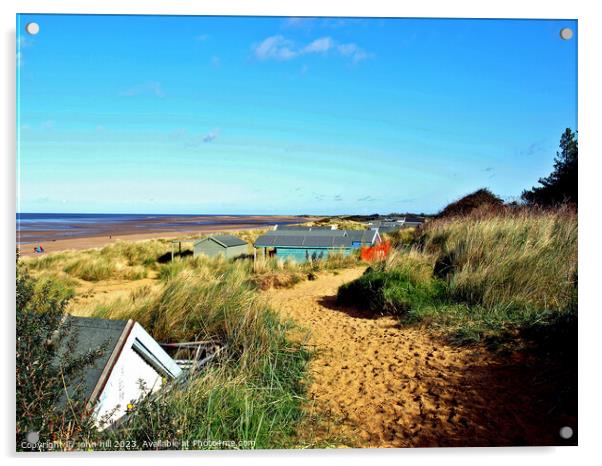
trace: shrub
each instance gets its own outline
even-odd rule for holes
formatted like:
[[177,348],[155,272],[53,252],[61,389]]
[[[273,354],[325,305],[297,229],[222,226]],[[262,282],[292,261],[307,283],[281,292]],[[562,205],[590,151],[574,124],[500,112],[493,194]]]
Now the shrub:
[[63,316],[68,299],[48,280],[37,282],[29,277],[22,265],[18,263],[16,285],[16,438],[18,450],[41,450],[51,448],[51,442],[61,449],[69,448],[69,442],[87,441],[97,434],[80,388],[83,383],[83,373],[102,353],[102,348],[94,349],[83,355],[73,355],[77,336]]
[[396,315],[405,315],[412,309],[440,298],[442,283],[434,279],[432,275],[432,265],[415,254],[404,256],[398,256],[388,262],[384,261],[367,270],[362,277],[340,287],[337,296],[338,303],[367,309],[376,313],[388,313]]
[[478,208],[494,211],[500,211],[503,207],[503,203],[502,199],[495,195],[489,189],[483,188],[465,196],[458,200],[447,205],[437,216],[439,218],[445,218],[468,215]]

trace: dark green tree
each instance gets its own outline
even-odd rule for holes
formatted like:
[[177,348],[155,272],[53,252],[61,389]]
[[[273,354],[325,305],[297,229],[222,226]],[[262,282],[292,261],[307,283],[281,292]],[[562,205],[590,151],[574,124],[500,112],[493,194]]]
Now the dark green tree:
[[536,186],[529,190],[523,191],[521,198],[528,204],[544,207],[551,207],[566,203],[571,203],[576,205],[578,201],[578,145],[577,134],[567,127],[560,140],[560,150],[557,154],[555,159],[553,172],[547,177],[539,179],[540,186]]

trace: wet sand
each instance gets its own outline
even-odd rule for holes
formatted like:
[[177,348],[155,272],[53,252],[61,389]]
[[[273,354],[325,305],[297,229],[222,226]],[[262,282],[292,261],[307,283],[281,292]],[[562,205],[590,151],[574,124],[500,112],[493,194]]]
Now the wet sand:
[[312,220],[310,218],[287,216],[250,216],[243,219],[253,223],[232,223],[201,225],[192,225],[176,229],[149,229],[141,233],[133,233],[141,230],[130,224],[122,225],[114,225],[106,230],[105,234],[94,236],[82,236],[67,238],[58,237],[55,231],[40,231],[34,232],[41,238],[46,238],[35,242],[17,245],[22,256],[34,256],[33,247],[40,245],[44,248],[45,254],[55,252],[70,250],[80,250],[94,248],[99,248],[117,241],[136,241],[152,239],[174,239],[207,233],[259,229],[269,227],[277,223],[299,223]]

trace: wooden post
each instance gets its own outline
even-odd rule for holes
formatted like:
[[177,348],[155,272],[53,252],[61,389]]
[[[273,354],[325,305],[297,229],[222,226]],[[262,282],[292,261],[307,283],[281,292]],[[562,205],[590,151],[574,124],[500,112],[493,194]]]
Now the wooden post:
[[174,244],[172,241],[171,246],[171,262],[173,262],[174,258]]

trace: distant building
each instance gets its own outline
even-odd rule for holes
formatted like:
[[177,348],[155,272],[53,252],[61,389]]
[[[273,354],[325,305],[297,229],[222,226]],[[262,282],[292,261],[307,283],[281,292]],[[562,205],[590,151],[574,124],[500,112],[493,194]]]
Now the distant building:
[[365,230],[357,231],[320,229],[316,230],[278,230],[269,231],[257,238],[254,245],[256,256],[258,248],[263,254],[273,255],[285,259],[289,258],[297,262],[304,262],[308,260],[324,258],[333,253],[349,254],[355,249],[365,246],[371,246],[380,242],[380,236],[378,230]]
[[409,227],[417,227],[421,226],[424,222],[424,218],[416,216],[406,216],[403,223],[404,227],[408,228]]
[[338,225],[324,226],[296,226],[292,225],[282,226],[276,225],[273,230],[284,231],[321,231],[336,230]]
[[103,353],[96,361],[93,367],[87,369],[84,375],[82,394],[90,405],[95,405],[94,417],[101,428],[107,425],[100,425],[101,421],[113,422],[127,414],[129,404],[134,403],[143,396],[161,388],[165,380],[175,379],[182,374],[182,370],[176,363],[144,329],[141,325],[131,320],[112,320],[69,316],[68,318],[76,339],[76,344],[73,351],[77,356],[105,345]]
[[386,218],[379,220],[374,220],[367,223],[368,227],[372,229],[377,229],[381,233],[387,233],[406,228],[414,228],[422,226],[424,219],[420,217],[407,215],[399,218]]
[[233,258],[245,255],[248,253],[247,243],[239,238],[232,235],[216,235],[214,236],[210,236],[197,241],[194,244],[194,257],[203,254],[212,257],[222,255],[226,258]]

